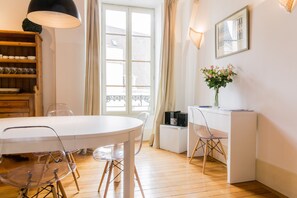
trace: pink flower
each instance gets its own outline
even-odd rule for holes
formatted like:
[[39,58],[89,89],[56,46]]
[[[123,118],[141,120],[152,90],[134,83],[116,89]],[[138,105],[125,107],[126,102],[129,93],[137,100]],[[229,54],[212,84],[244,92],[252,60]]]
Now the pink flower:
[[225,67],[221,67],[212,65],[209,67],[205,67],[201,69],[201,70],[204,75],[204,77],[205,81],[210,88],[223,87],[221,86],[225,87],[227,83],[233,82],[232,81],[233,76],[238,75],[234,72],[233,71],[233,66],[230,64]]

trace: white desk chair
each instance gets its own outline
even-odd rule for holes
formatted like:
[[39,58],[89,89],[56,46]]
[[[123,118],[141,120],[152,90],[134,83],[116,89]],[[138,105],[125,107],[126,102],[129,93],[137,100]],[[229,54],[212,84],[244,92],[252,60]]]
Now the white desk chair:
[[192,112],[193,128],[195,132],[199,139],[197,141],[192,153],[189,163],[192,163],[192,161],[196,151],[202,147],[204,155],[203,160],[203,165],[202,172],[205,173],[205,167],[208,155],[214,151],[214,150],[223,155],[226,161],[226,155],[223,147],[221,141],[223,139],[228,139],[228,135],[225,133],[212,129],[209,128],[207,121],[204,115],[200,109],[196,108],[192,108]]

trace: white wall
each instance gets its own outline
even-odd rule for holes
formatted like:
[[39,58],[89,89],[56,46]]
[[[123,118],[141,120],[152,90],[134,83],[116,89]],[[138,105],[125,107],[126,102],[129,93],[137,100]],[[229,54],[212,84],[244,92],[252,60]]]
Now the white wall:
[[16,1],[18,0],[0,0],[0,25],[0,29],[3,30],[21,30],[22,32],[22,22],[26,16],[27,10],[28,5],[30,1],[28,0]]
[[84,17],[85,9],[85,1],[75,0],[75,3],[81,15],[82,19],[82,24],[78,28],[66,29],[55,29],[56,35],[56,103],[64,103],[68,104],[73,111],[75,115],[81,115],[84,113],[83,108],[84,103],[85,65],[85,15]]
[[[296,134],[297,126],[296,118],[297,108],[296,102],[297,94],[297,80],[296,76],[297,70],[296,60],[297,44],[297,8],[290,14],[280,7],[277,0],[238,0],[234,1],[228,0],[200,0],[200,4],[196,10],[197,14],[193,24],[195,28],[205,32],[202,45],[199,51],[187,42],[187,35],[183,34],[181,46],[183,63],[180,67],[185,67],[189,70],[185,74],[187,79],[185,83],[185,96],[179,95],[179,101],[185,101],[185,106],[194,104],[201,105],[212,105],[214,98],[213,91],[207,88],[200,71],[201,67],[213,65],[225,66],[230,63],[234,65],[238,74],[234,82],[221,90],[220,95],[220,106],[230,108],[241,108],[255,110],[258,114],[257,161],[257,179],[261,182],[290,197],[297,197],[296,190],[296,184],[292,184],[297,178],[297,138]],[[215,59],[215,38],[214,27],[217,22],[249,4],[250,12],[250,50],[220,59]],[[190,8],[193,1],[183,1],[179,8],[181,13],[191,12]],[[179,26],[186,32],[190,19],[184,17],[183,21],[179,21]],[[195,99],[192,101],[192,93],[195,93]],[[182,75],[181,80],[186,79]],[[195,82],[191,80],[194,76]]]
[[194,60],[194,64],[196,60],[194,57],[196,56],[197,49],[190,41],[188,34],[188,29],[191,23],[191,18],[194,0],[182,0],[178,1],[176,17],[176,32],[175,34],[176,38],[175,61],[175,66],[176,90],[176,110],[179,110],[183,112],[187,112],[187,108],[188,104],[193,104],[195,95],[194,89],[195,77],[195,69],[191,66]]

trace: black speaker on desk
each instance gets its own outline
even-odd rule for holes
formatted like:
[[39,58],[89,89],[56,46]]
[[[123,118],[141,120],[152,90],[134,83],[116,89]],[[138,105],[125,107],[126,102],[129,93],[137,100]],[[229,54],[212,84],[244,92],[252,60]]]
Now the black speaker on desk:
[[187,127],[188,121],[188,114],[186,113],[179,113],[177,116],[177,124],[178,126]]
[[171,123],[171,118],[177,118],[175,119],[179,118],[177,117],[180,112],[181,111],[167,111],[169,112],[165,112],[165,124],[170,125]]

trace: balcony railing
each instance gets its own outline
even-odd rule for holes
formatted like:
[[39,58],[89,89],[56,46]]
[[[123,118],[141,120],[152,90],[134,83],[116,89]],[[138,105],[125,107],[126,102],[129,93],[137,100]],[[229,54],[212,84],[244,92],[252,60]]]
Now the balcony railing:
[[[124,95],[110,95],[106,96],[106,101],[107,103],[111,101],[126,101],[126,96]],[[141,101],[143,101],[147,103],[151,103],[150,102],[151,97],[148,95],[132,95],[132,100],[137,101],[143,102]]]

